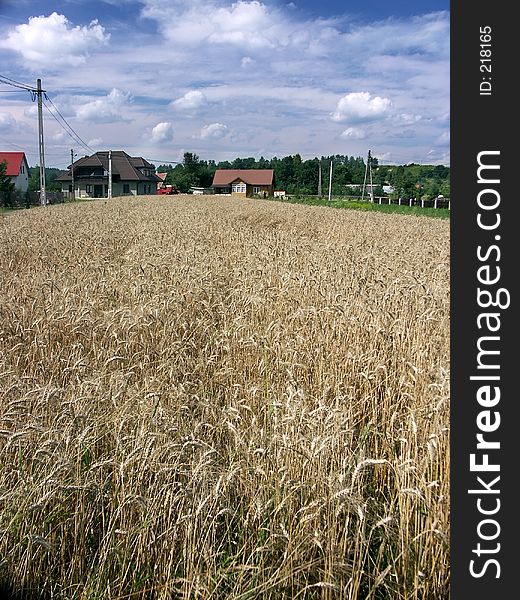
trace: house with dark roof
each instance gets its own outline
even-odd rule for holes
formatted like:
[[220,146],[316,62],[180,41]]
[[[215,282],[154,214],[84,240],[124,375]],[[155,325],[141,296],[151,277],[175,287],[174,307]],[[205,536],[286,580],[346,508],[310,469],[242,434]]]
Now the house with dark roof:
[[24,152],[0,152],[0,163],[5,162],[6,164],[6,174],[14,184],[16,189],[24,192],[28,189],[29,171],[29,166]]
[[273,195],[275,185],[274,170],[270,169],[217,169],[214,175],[212,186],[215,193],[237,195],[246,197],[259,196],[264,197]]
[[68,171],[55,180],[61,183],[63,192],[74,193],[74,197],[85,198],[97,198],[108,197],[109,179],[109,172],[111,167],[112,183],[112,196],[137,195],[155,195],[157,191],[157,183],[161,181],[155,173],[155,166],[141,157],[132,157],[123,151],[111,151],[111,157],[109,161],[109,151],[100,151],[90,156],[86,156],[76,161],[68,167]]

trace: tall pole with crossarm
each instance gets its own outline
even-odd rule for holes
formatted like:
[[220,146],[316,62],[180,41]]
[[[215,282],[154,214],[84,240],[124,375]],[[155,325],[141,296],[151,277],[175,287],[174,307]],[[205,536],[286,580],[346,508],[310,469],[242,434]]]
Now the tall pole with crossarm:
[[333,160],[331,159],[330,165],[329,184],[328,199],[329,203],[331,201],[332,191],[332,184],[333,164]]
[[108,163],[109,167],[108,176],[108,198],[111,199],[112,197],[112,152],[113,151],[109,150],[108,155]]
[[46,192],[45,165],[44,140],[43,127],[42,100],[42,95],[44,92],[41,85],[41,79],[37,78],[37,87],[38,115],[39,146],[40,174],[40,202],[43,206],[47,205]]
[[318,164],[319,168],[318,173],[318,197],[321,198],[322,196],[322,172],[321,159],[320,157]]

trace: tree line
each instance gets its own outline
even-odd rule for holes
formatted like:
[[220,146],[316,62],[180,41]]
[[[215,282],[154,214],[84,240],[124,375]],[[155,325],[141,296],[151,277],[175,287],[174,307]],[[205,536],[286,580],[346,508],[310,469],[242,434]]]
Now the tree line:
[[[175,185],[181,192],[186,193],[193,187],[210,187],[216,169],[274,169],[276,188],[291,194],[314,195],[318,193],[321,163],[321,190],[324,195],[328,194],[330,167],[331,161],[333,166],[332,194],[360,196],[367,171],[365,158],[337,154],[305,160],[298,154],[268,159],[261,157],[236,158],[232,161],[203,160],[194,153],[185,152],[181,163],[174,166],[163,164],[156,167],[156,172],[167,172],[166,183]],[[375,196],[383,196],[383,185],[390,185],[395,189],[391,195],[395,197],[432,199],[441,194],[448,199],[450,195],[450,168],[442,165],[380,165],[376,157],[371,158],[372,181]]]
[[[321,164],[322,195],[328,195],[329,187],[329,172],[331,161],[333,166],[332,195],[337,196],[360,196],[366,172],[367,172],[365,158],[338,154],[303,160],[299,154],[270,158],[239,157],[231,161],[204,160],[192,152],[185,152],[181,163],[174,166],[163,164],[156,167],[156,172],[167,172],[166,183],[175,185],[181,192],[186,193],[193,187],[210,187],[216,169],[274,169],[276,188],[294,195],[318,195],[320,164]],[[384,196],[383,185],[391,185],[394,189],[390,197],[415,198],[429,200],[441,195],[450,199],[450,168],[442,165],[420,165],[412,163],[405,165],[380,165],[376,157],[372,157],[371,161],[374,196]],[[62,188],[56,178],[65,171],[55,168],[46,168],[46,187],[48,191],[58,191]],[[0,164],[0,195],[7,199],[12,186],[9,178],[5,174],[5,165]],[[30,167],[29,172],[29,192],[36,192],[39,188],[39,167]]]

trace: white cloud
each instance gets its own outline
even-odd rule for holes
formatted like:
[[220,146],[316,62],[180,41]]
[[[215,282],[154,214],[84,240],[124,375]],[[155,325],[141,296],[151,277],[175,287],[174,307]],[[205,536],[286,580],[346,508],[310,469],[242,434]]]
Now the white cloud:
[[16,124],[16,120],[12,117],[13,116],[9,113],[0,112],[0,131],[7,132],[14,128]]
[[[348,14],[348,2],[337,18],[306,18],[304,10],[287,8],[287,3],[270,0],[141,0],[111,23],[111,13],[98,17],[106,28],[97,29],[104,41],[95,41],[96,24],[75,28],[80,19],[71,12],[52,23],[47,15],[41,23],[54,36],[51,48],[41,47],[46,59],[36,65],[51,99],[82,138],[103,138],[109,147],[125,149],[132,155],[155,156],[153,137],[162,136],[158,124],[172,122],[175,128],[175,147],[217,160],[246,156],[300,154],[304,157],[336,153],[366,156],[368,137],[375,156],[389,151],[402,162],[423,162],[429,149],[445,152],[446,132],[449,128],[449,12],[406,18],[390,18],[358,25]],[[13,143],[33,146],[37,105],[10,93],[0,110],[16,119]],[[20,81],[32,81],[34,73],[15,60],[26,46],[11,36],[22,34],[12,21],[0,31],[0,57],[4,74]],[[48,113],[44,114],[49,143],[58,127]],[[29,21],[30,8],[25,8],[25,17],[17,22],[35,27],[38,22]],[[135,15],[137,6],[144,7],[140,15],[153,20],[146,23]],[[402,130],[417,137],[401,139],[394,136]],[[62,11],[73,10],[74,3],[66,2]],[[115,27],[108,46],[108,27]],[[94,59],[75,65],[95,52]],[[217,124],[226,124],[227,130],[212,127]],[[41,50],[34,42],[26,47]],[[22,126],[27,142],[21,139]]]
[[342,132],[341,135],[342,138],[361,139],[365,139],[366,135],[365,131],[358,128],[353,127],[349,127]]
[[196,110],[202,106],[206,103],[206,99],[205,95],[201,92],[197,90],[193,90],[188,92],[181,97],[175,100],[170,104],[174,109],[186,111]]
[[109,123],[129,120],[124,116],[123,111],[126,105],[133,101],[130,94],[114,88],[108,95],[85,103],[76,107],[76,115],[79,120],[100,123]]
[[339,100],[335,111],[332,115],[332,121],[344,122],[347,121],[355,123],[356,122],[374,121],[382,119],[388,115],[392,105],[391,101],[387,98],[383,98],[378,96],[373,96],[367,92],[354,92],[344,96]]
[[92,139],[88,141],[88,146],[95,149],[96,147],[100,148],[103,143],[104,140],[101,138],[92,138]]
[[37,70],[42,67],[51,68],[65,65],[76,66],[83,64],[92,51],[98,50],[100,46],[108,43],[110,36],[96,19],[87,26],[73,26],[64,15],[54,12],[48,16],[29,17],[28,23],[18,25],[10,31],[4,41],[0,43],[0,47],[17,52],[25,59],[27,68]]
[[70,138],[69,137],[64,129],[60,129],[53,134],[52,137],[53,140],[59,142],[63,142]]
[[200,132],[200,139],[219,139],[225,136],[228,130],[227,126],[220,123],[213,123],[203,127]]
[[402,113],[398,115],[397,114],[397,119],[406,124],[409,124],[416,123],[422,119],[423,118],[419,115],[407,113]]
[[240,0],[228,6],[219,6],[212,2],[196,0],[188,3],[171,1],[167,2],[160,0],[145,0],[142,14],[146,17],[156,20],[162,30],[164,36],[181,44],[194,45],[204,41],[214,44],[235,45],[246,47],[259,47],[272,46],[277,37],[273,30],[278,30],[276,18],[277,11],[271,10],[261,2]]
[[171,122],[161,122],[153,127],[150,140],[154,143],[158,143],[166,141],[171,141],[173,138],[173,126]]

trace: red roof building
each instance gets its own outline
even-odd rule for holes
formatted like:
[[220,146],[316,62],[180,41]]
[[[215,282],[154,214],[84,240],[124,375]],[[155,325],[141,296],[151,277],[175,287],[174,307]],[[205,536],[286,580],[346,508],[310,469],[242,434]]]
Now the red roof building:
[[0,152],[0,163],[5,162],[6,164],[6,175],[9,176],[15,185],[15,188],[24,192],[28,189],[29,168],[27,160],[24,152]]
[[160,180],[161,181],[157,181],[157,188],[158,190],[165,186],[165,181],[167,174],[168,173],[161,172],[157,172],[156,175]]
[[275,181],[274,174],[274,170],[270,169],[220,169],[215,172],[212,187],[216,193],[230,194],[250,197],[255,196],[265,197],[268,196],[273,196]]

